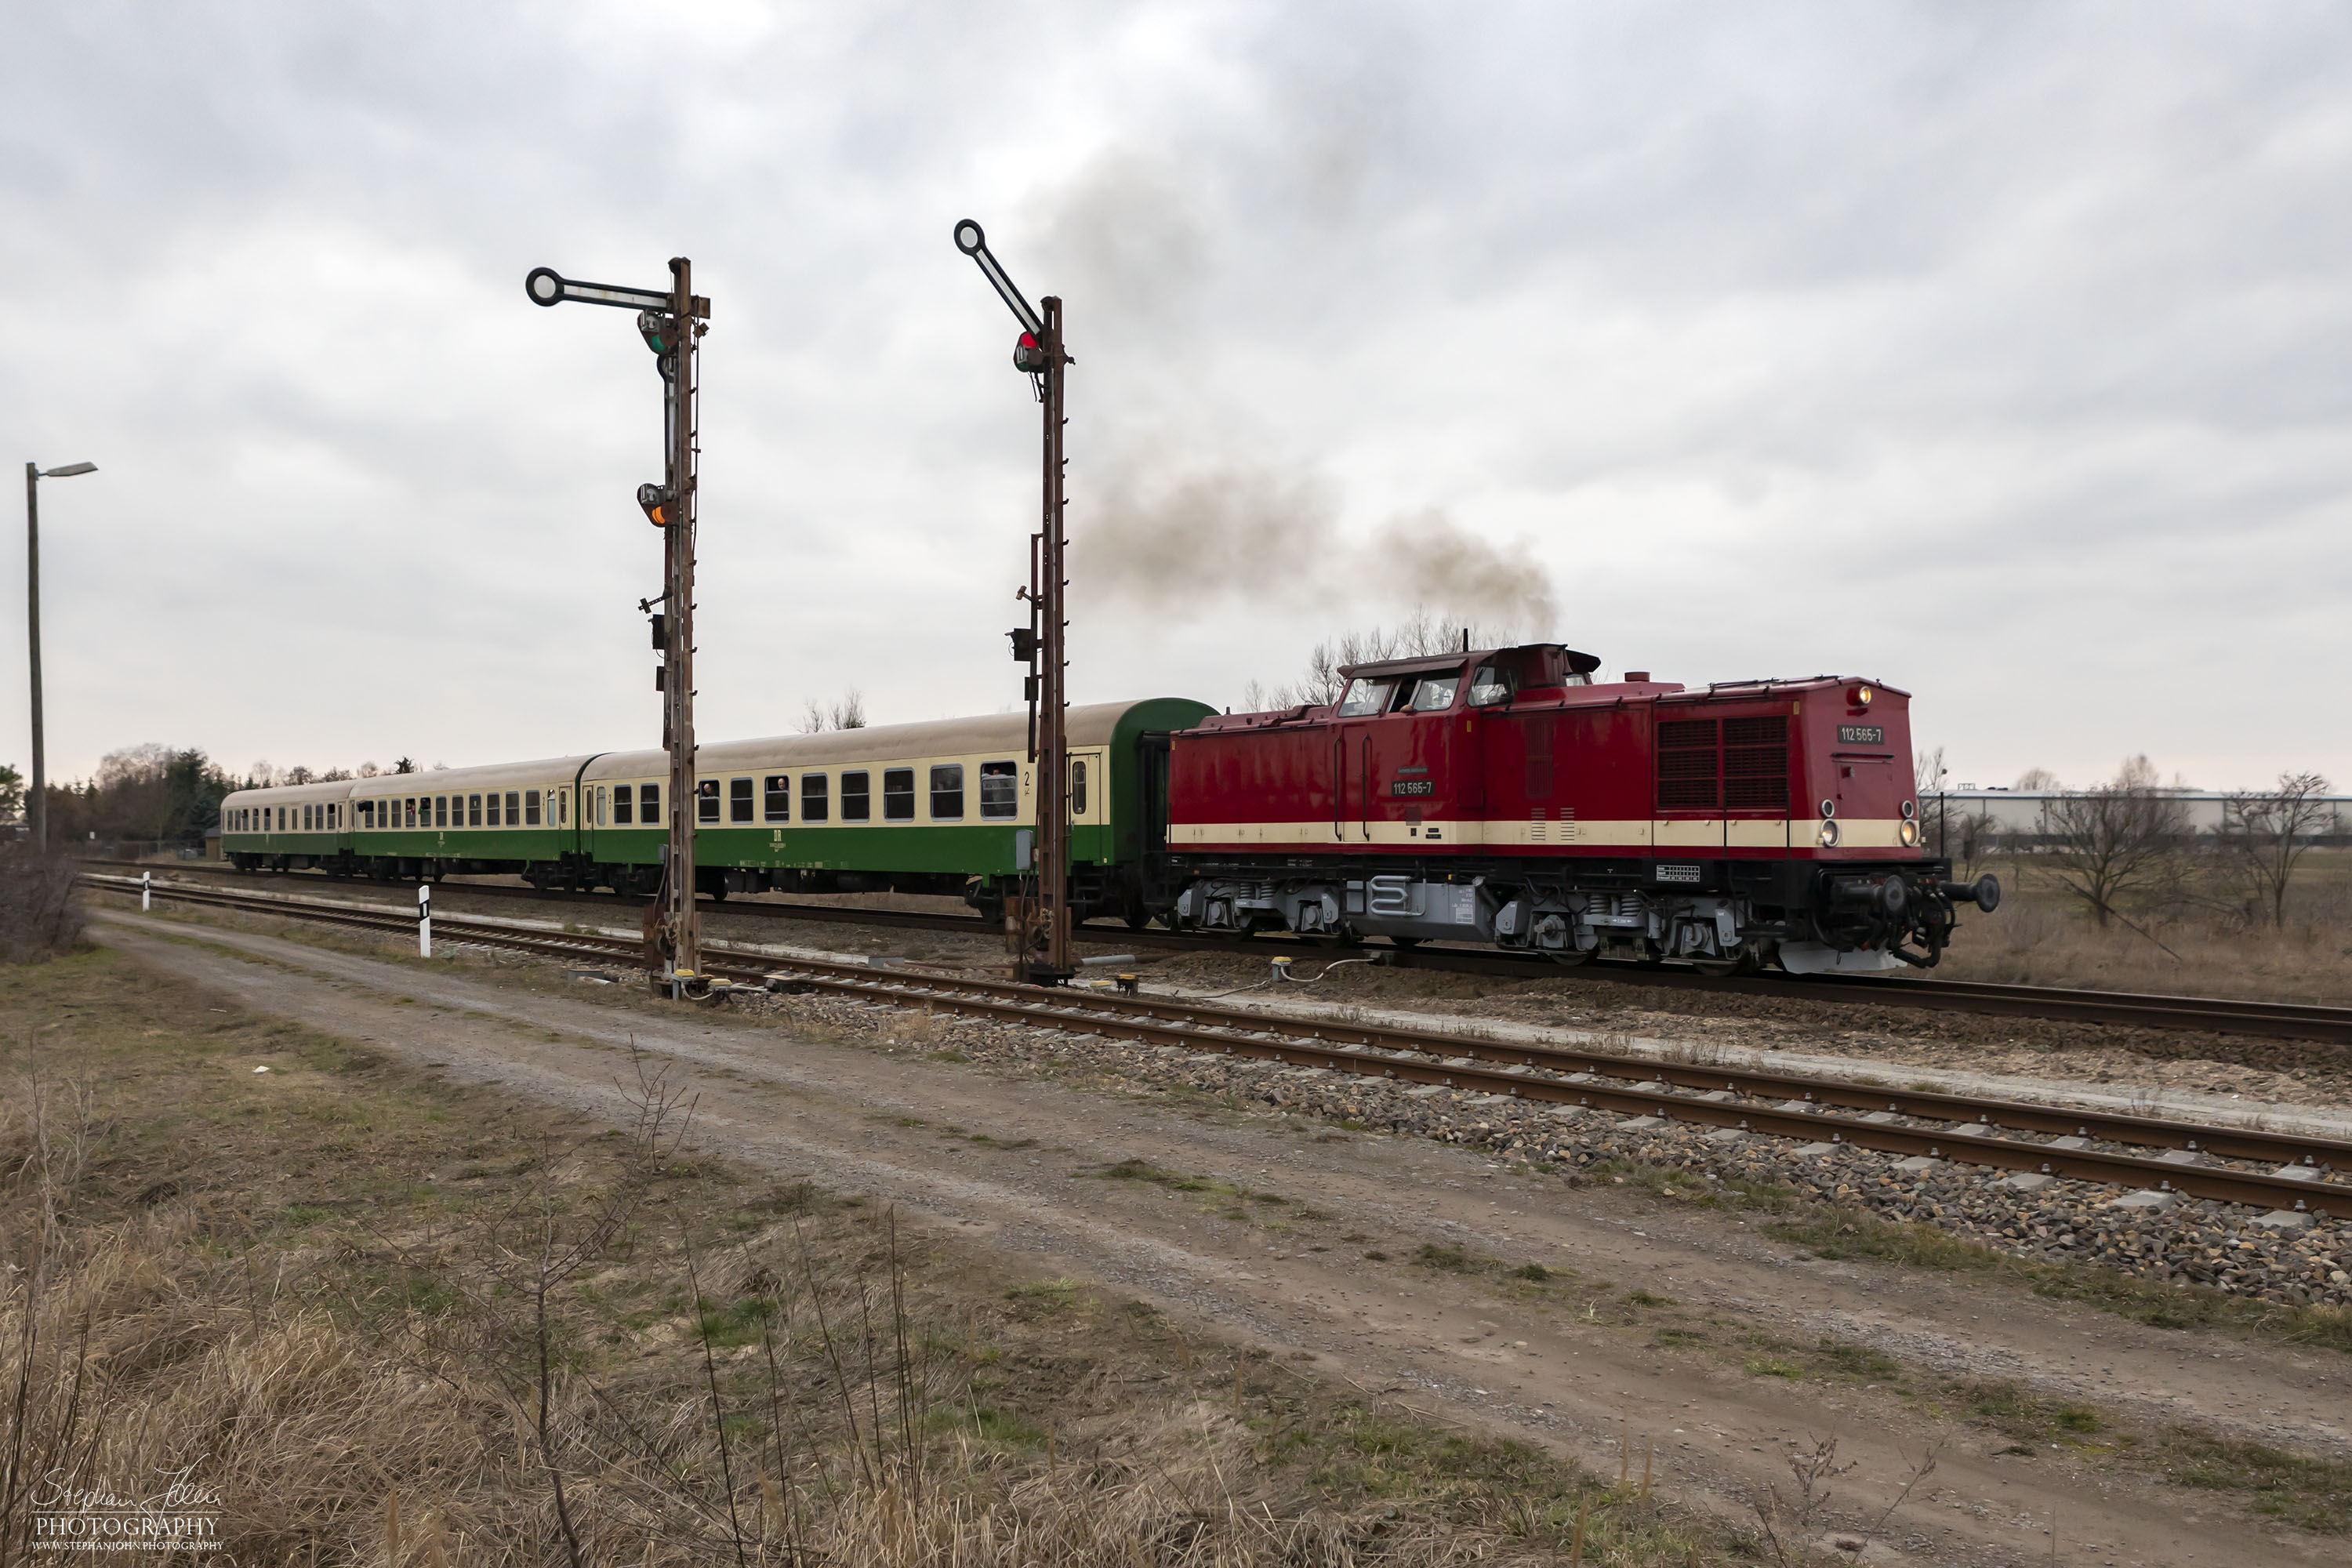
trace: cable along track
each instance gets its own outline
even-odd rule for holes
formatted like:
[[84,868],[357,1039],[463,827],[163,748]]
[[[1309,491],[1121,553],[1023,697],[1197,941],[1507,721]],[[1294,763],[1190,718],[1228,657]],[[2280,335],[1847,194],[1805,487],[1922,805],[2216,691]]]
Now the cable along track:
[[[1743,1068],[1670,1063],[1427,1029],[1305,1018],[1211,1004],[1029,985],[811,958],[783,957],[706,942],[706,970],[715,978],[775,989],[802,988],[894,1007],[941,1010],[1003,1022],[1416,1085],[1481,1092],[1577,1114],[1598,1110],[2324,1215],[2352,1215],[2352,1188],[2332,1178],[2352,1165],[2352,1142],[2273,1131],[1927,1091]],[[551,931],[441,914],[433,921],[437,941],[637,967],[642,943],[622,936]],[[397,935],[414,931],[415,919],[395,909],[155,883],[156,898]],[[85,874],[85,884],[112,893],[137,893],[135,879]],[[2269,1171],[2196,1163],[2209,1158],[2270,1167]],[[2049,1134],[2052,1143],[2008,1135]]]

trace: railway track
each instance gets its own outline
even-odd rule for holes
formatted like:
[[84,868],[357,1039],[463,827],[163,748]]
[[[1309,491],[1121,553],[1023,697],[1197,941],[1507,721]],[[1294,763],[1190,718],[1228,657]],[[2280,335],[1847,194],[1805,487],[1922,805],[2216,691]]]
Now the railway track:
[[[1597,1110],[2002,1169],[2318,1215],[2352,1215],[2352,1188],[2336,1178],[2352,1165],[2352,1142],[2293,1133],[1926,1091],[1741,1068],[1670,1064],[1437,1030],[1349,1023],[1198,1002],[1065,989],[759,952],[706,942],[705,967],[714,979],[774,989],[807,989],[871,1005],[945,1011],[1045,1029],[1277,1062],[1287,1067],[1487,1093],[1547,1105],[1571,1118]],[[441,942],[635,968],[641,943],[626,936],[532,929],[491,920],[438,915],[433,924]],[[408,934],[415,922],[406,910],[164,882],[152,891],[170,900],[391,934]],[[86,884],[115,894],[139,891],[135,879],[85,874]]]
[[[1364,950],[1391,966],[1529,979],[1564,976],[1677,990],[1751,995],[1777,1000],[1879,1005],[2079,1023],[2305,1040],[2352,1047],[2352,1008],[2218,998],[2103,992],[1898,976],[1708,976],[1685,969],[1600,960],[1567,970],[1540,955],[1429,947],[1402,949],[1381,946]],[[746,901],[727,903],[724,912],[760,918],[919,930],[993,939],[993,926],[975,917],[803,904]],[[1080,939],[1141,950],[1342,956],[1345,950],[1278,937],[1246,939],[1118,927],[1084,930]],[[611,895],[552,892],[498,884],[456,883],[469,893],[520,902],[572,902],[608,907],[623,901]],[[282,873],[327,886],[335,885],[321,873]],[[246,874],[207,870],[204,874],[246,880]]]

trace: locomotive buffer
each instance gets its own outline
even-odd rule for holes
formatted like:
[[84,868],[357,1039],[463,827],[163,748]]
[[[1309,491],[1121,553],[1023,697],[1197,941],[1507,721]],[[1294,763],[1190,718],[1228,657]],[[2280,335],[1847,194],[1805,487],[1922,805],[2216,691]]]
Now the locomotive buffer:
[[693,715],[693,623],[697,508],[698,339],[709,330],[709,300],[692,293],[689,259],[673,258],[669,290],[654,290],[568,280],[547,267],[528,273],[525,289],[534,303],[547,308],[569,300],[636,310],[636,327],[654,353],[664,382],[665,480],[639,487],[636,500],[650,521],[663,531],[666,586],[658,599],[640,601],[640,611],[652,613],[654,646],[665,655],[655,681],[662,695],[664,746],[668,755],[667,837],[659,895],[648,928],[654,991],[676,998],[709,984],[700,972],[698,915],[696,903],[696,745]]
[[1007,929],[1016,946],[1015,977],[1039,984],[1061,984],[1076,972],[1071,949],[1068,761],[1066,736],[1066,698],[1064,406],[1065,367],[1075,362],[1065,353],[1061,299],[1045,296],[1034,310],[989,249],[981,225],[963,219],[953,228],[956,248],[972,258],[1022,326],[1013,354],[1014,368],[1031,376],[1043,412],[1043,524],[1032,540],[1031,624],[1010,633],[1014,659],[1030,667],[1024,685],[1030,718],[1029,761],[1034,769],[1038,843],[1033,865],[1034,898],[1006,900]]

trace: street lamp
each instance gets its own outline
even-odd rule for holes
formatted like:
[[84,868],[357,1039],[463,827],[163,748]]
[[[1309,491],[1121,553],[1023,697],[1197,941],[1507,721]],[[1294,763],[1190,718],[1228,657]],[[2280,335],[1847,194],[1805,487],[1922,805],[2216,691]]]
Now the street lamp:
[[74,477],[97,471],[95,463],[80,462],[46,470],[28,461],[26,466],[27,509],[27,572],[31,734],[32,739],[30,793],[26,817],[30,840],[37,851],[46,847],[46,790],[39,605],[37,521],[37,481],[45,478]]

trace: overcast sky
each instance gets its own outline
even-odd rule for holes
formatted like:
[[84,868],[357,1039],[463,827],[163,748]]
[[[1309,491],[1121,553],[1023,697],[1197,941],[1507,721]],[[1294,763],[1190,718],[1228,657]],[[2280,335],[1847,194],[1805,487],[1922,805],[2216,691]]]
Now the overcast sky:
[[[2208,787],[2314,766],[2352,783],[2345,608],[2352,568],[2352,12],[2340,5],[54,5],[0,0],[0,457],[101,468],[42,485],[49,770],[68,778],[138,742],[202,746],[227,765],[489,761],[659,742],[641,598],[658,589],[659,543],[632,498],[659,469],[658,377],[625,313],[527,302],[526,270],[657,287],[682,253],[715,309],[706,346],[698,722],[706,740],[787,731],[807,699],[860,688],[877,722],[999,710],[1020,700],[1005,644],[1035,512],[1037,419],[1005,311],[950,237],[971,216],[1027,292],[1067,300],[1076,698],[1186,694],[1223,705],[1296,675],[1318,637],[1426,609],[1553,638],[1669,680],[1852,673],[1913,690],[1916,740],[1946,748],[1956,782],[2006,782],[2031,766],[2088,783],[2136,752]],[[21,553],[5,562],[0,762],[25,762]]]

